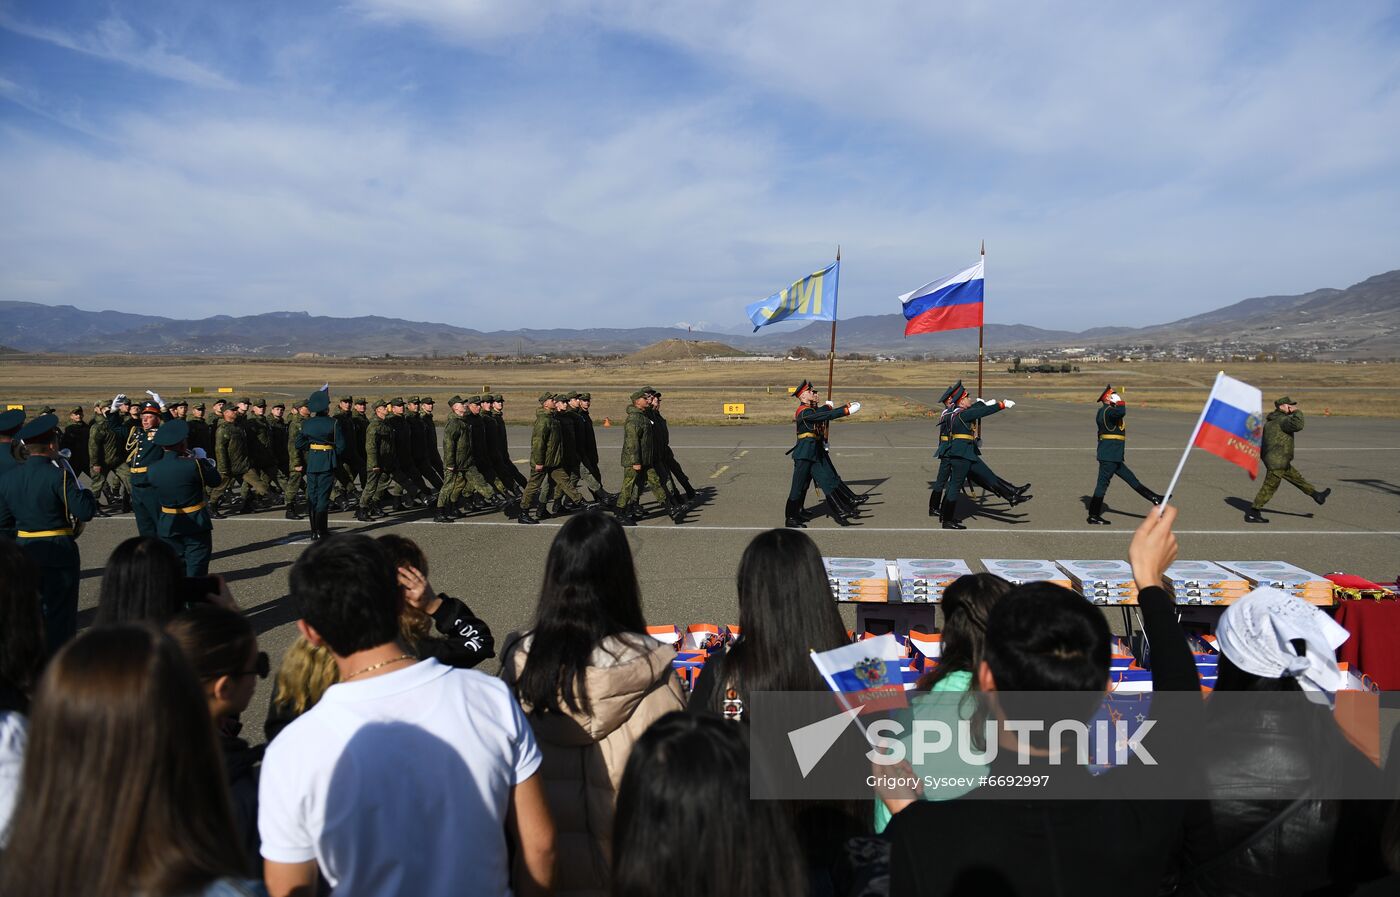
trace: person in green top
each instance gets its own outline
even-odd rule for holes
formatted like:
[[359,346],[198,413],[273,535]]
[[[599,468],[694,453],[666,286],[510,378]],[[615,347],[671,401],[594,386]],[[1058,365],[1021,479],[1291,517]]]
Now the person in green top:
[[300,519],[297,500],[304,485],[305,475],[305,456],[296,450],[296,440],[306,419],[311,417],[306,402],[302,401],[295,406],[286,427],[285,440],[288,471],[284,483],[285,519],[292,520]]
[[1100,405],[1096,415],[1097,438],[1096,457],[1099,467],[1097,483],[1089,504],[1087,522],[1094,525],[1107,525],[1111,522],[1103,518],[1102,513],[1106,492],[1114,475],[1119,477],[1140,495],[1154,505],[1159,505],[1164,497],[1141,483],[1125,462],[1126,435],[1125,402],[1109,383],[1097,399]]
[[1275,410],[1266,417],[1261,452],[1266,469],[1266,476],[1251,506],[1246,513],[1244,520],[1251,523],[1268,523],[1260,512],[1273,497],[1281,481],[1286,480],[1310,497],[1319,505],[1324,504],[1332,489],[1318,490],[1293,466],[1295,434],[1304,428],[1304,417],[1297,403],[1287,396],[1275,400]]
[[999,489],[997,485],[1006,483],[982,461],[979,438],[981,418],[1014,407],[1016,403],[1011,400],[975,399],[964,389],[955,398],[956,409],[946,418],[946,429],[949,439],[943,453],[951,468],[940,510],[941,527],[945,529],[967,529],[956,517],[956,501],[964,482],[970,477],[987,484],[993,484],[993,492],[1013,506],[1032,499],[1028,493],[1029,485],[1014,487],[1007,484]]
[[270,496],[269,485],[260,472],[252,468],[249,453],[248,434],[237,421],[238,409],[226,404],[224,411],[224,420],[216,432],[215,443],[216,465],[222,481],[211,490],[209,497],[212,515],[216,518],[220,518],[219,503],[230,488],[241,481],[248,488],[238,509],[238,513],[252,513],[256,508],[256,498]]
[[345,438],[337,420],[329,415],[330,404],[329,385],[311,394],[305,403],[311,415],[303,423],[294,447],[305,460],[305,479],[312,540],[329,537],[328,520],[332,490],[340,464],[339,453],[345,452]]
[[[76,633],[79,578],[82,565],[73,524],[92,520],[97,506],[91,491],[80,482],[69,464],[58,454],[59,424],[55,415],[42,415],[20,429],[17,436],[27,450],[27,458],[0,475],[0,532],[12,532],[20,548],[40,570],[40,597],[48,647],[51,654]],[[0,426],[9,426],[4,417],[0,417]]]
[[824,407],[818,404],[819,396],[814,385],[805,378],[794,390],[794,396],[800,403],[794,414],[797,442],[788,452],[792,457],[794,468],[789,494],[785,506],[785,528],[806,528],[802,513],[808,486],[815,480],[825,496],[830,515],[841,526],[849,525],[849,517],[858,516],[858,511],[842,497],[840,490],[842,485],[833,468],[824,462],[827,453],[826,434],[829,422],[859,412],[861,405],[857,401],[834,407],[829,403]]
[[174,420],[160,426],[153,441],[163,449],[162,459],[149,465],[147,476],[148,485],[158,501],[160,516],[157,522],[157,537],[171,546],[184,563],[186,577],[207,576],[211,555],[213,526],[205,490],[220,485],[221,478],[216,465],[201,448],[188,448],[189,428],[184,420]]

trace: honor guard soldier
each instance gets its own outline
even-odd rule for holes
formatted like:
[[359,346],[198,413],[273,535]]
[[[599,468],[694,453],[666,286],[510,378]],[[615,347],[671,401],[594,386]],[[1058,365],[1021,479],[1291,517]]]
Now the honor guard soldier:
[[957,407],[947,418],[948,441],[944,455],[950,464],[949,476],[940,508],[940,522],[943,529],[967,529],[956,519],[956,501],[963,484],[969,478],[993,485],[992,491],[1013,506],[1032,499],[1028,492],[1030,484],[1014,487],[1002,480],[982,461],[979,441],[980,419],[1016,405],[1012,400],[975,399],[964,389],[958,388],[950,398]]
[[165,450],[154,440],[162,421],[162,410],[157,397],[140,405],[140,430],[134,432],[136,439],[128,457],[128,469],[130,474],[131,500],[139,534],[143,537],[156,538],[159,515],[159,502],[149,485],[147,474],[150,465],[159,460]]
[[1109,383],[1098,398],[1100,405],[1096,415],[1097,439],[1096,456],[1099,467],[1097,482],[1089,505],[1087,523],[1095,525],[1107,525],[1111,522],[1103,518],[1102,513],[1106,492],[1113,477],[1118,476],[1140,495],[1154,505],[1161,504],[1163,497],[1141,483],[1125,462],[1126,432],[1124,400]]
[[163,449],[163,456],[148,467],[147,477],[148,487],[158,500],[160,517],[157,523],[157,536],[172,548],[182,560],[186,577],[206,577],[212,553],[212,519],[208,507],[207,490],[220,484],[221,478],[216,465],[203,449],[189,447],[189,427],[186,421],[178,419],[162,425],[156,433],[154,442]]
[[[72,468],[58,452],[59,428],[57,417],[44,414],[18,430],[17,436],[27,450],[27,459],[0,475],[0,532],[12,532],[19,547],[39,569],[41,606],[50,655],[76,633],[79,578],[82,564],[75,536],[82,524],[93,519],[97,506],[91,491],[81,484]],[[0,429],[12,426],[5,417],[0,415]]]
[[25,420],[25,413],[23,409],[13,409],[0,413],[0,477],[22,462],[16,451],[19,447],[18,443],[14,441],[17,433],[23,428]]
[[1303,429],[1305,423],[1303,414],[1296,403],[1287,396],[1275,400],[1275,410],[1266,417],[1261,448],[1261,454],[1266,470],[1266,477],[1244,519],[1251,523],[1268,523],[1260,512],[1273,497],[1280,483],[1285,480],[1291,483],[1321,506],[1330,494],[1331,489],[1318,491],[1293,465],[1295,434]]
[[819,396],[813,384],[804,379],[794,390],[794,396],[800,403],[794,414],[797,442],[788,452],[792,457],[794,468],[790,490],[785,506],[785,527],[804,528],[803,509],[808,486],[815,480],[825,496],[829,514],[841,526],[849,525],[849,517],[856,516],[856,509],[845,502],[839,494],[840,481],[834,476],[834,469],[820,463],[827,451],[826,433],[829,422],[858,412],[862,406],[857,401],[840,406],[818,406]]
[[328,520],[331,492],[339,462],[338,453],[344,451],[345,439],[337,421],[329,416],[330,401],[328,387],[311,394],[306,403],[312,416],[305,421],[297,438],[296,448],[303,453],[306,460],[306,487],[313,540],[329,537]]

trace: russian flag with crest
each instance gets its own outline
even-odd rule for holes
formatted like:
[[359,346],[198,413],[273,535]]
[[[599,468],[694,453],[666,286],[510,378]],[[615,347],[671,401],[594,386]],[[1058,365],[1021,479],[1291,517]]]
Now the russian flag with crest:
[[812,653],[812,660],[844,709],[881,710],[907,706],[902,666],[905,650],[893,634],[884,634],[830,650]]
[[1262,432],[1262,394],[1260,389],[1219,372],[1201,417],[1193,443],[1195,447],[1206,450],[1246,469],[1252,479],[1257,477],[1261,450]]

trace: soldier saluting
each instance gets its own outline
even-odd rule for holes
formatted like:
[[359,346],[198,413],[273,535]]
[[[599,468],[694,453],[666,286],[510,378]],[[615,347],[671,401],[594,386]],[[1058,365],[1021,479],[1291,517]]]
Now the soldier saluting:
[[1097,439],[1096,456],[1099,467],[1098,477],[1088,511],[1087,523],[1095,525],[1109,525],[1110,521],[1101,516],[1106,492],[1114,475],[1119,477],[1140,495],[1154,505],[1161,504],[1163,497],[1140,482],[1125,462],[1126,434],[1125,416],[1126,412],[1125,402],[1109,383],[1097,399],[1100,405],[1096,415]]
[[1304,428],[1304,417],[1298,405],[1290,397],[1284,396],[1275,400],[1275,410],[1266,417],[1261,450],[1261,455],[1266,468],[1266,477],[1243,520],[1253,523],[1268,523],[1260,512],[1273,497],[1281,481],[1288,481],[1322,506],[1332,489],[1318,491],[1293,465],[1295,434]]
[[217,467],[202,448],[189,448],[189,424],[183,420],[173,420],[160,427],[153,440],[165,452],[160,459],[149,466],[147,474],[148,487],[157,499],[160,513],[157,528],[158,537],[173,548],[184,564],[186,577],[206,576],[212,552],[212,522],[205,490],[222,482]]
[[829,514],[841,526],[849,525],[848,517],[856,515],[855,508],[845,504],[839,496],[841,482],[834,474],[834,468],[822,462],[827,452],[825,435],[828,422],[859,412],[860,402],[852,402],[845,405],[822,407],[818,405],[819,397],[813,384],[804,379],[793,392],[800,404],[795,412],[796,444],[788,452],[792,457],[794,468],[790,490],[785,507],[785,527],[805,528],[802,514],[807,488],[814,479],[825,495]]
[[950,466],[948,479],[940,509],[940,522],[943,529],[967,529],[956,519],[956,502],[963,483],[970,478],[989,487],[992,492],[1012,506],[1030,500],[1032,496],[1027,494],[1031,484],[1015,487],[998,477],[982,460],[979,441],[980,419],[1016,405],[1013,400],[975,399],[959,385],[949,397],[956,407],[946,418],[946,432],[949,439],[943,453]]

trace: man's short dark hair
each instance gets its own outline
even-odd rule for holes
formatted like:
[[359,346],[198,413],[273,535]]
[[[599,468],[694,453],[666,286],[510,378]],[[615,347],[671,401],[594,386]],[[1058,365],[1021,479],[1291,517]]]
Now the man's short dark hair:
[[1055,584],[1037,582],[1020,585],[999,601],[988,617],[984,655],[999,691],[1061,691],[1100,692],[1105,688],[1110,664],[1110,633],[1102,612],[1083,597]]
[[291,569],[290,586],[292,598],[299,606],[301,618],[319,634],[333,653],[342,657],[394,641],[398,637],[401,594],[397,584],[395,567],[388,553],[371,537],[355,534],[344,534],[324,539],[314,544],[301,555]]

